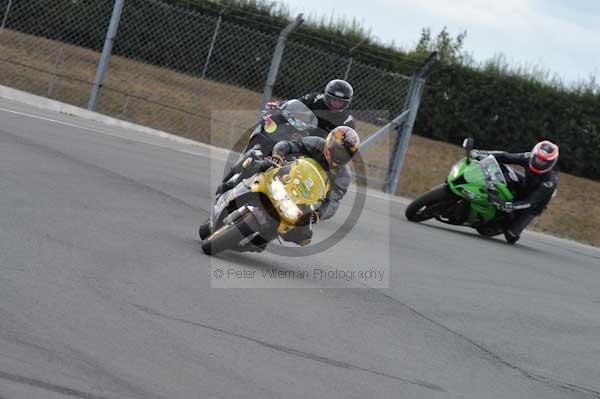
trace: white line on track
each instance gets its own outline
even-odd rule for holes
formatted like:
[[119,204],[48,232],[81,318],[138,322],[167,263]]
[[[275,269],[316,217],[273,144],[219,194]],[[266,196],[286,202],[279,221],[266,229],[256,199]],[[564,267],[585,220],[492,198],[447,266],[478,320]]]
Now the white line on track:
[[[85,130],[106,135],[109,136],[118,138],[142,143],[162,148],[170,149],[179,152],[210,158],[214,158],[213,154],[207,154],[202,152],[186,150],[180,148],[176,148],[161,144],[143,140],[138,137],[130,137],[115,133],[111,133],[104,130],[97,129],[80,125],[49,118],[37,115],[25,113],[0,107],[0,111],[14,114],[31,118],[50,122],[62,125],[76,128],[81,130]],[[226,157],[217,157],[221,160],[226,160]]]

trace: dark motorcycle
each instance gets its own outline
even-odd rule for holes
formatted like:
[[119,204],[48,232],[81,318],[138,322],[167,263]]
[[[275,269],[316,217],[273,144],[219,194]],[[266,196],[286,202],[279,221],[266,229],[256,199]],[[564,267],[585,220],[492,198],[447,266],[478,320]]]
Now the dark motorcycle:
[[318,120],[314,113],[305,104],[298,100],[290,100],[282,105],[280,109],[262,111],[261,118],[259,122],[254,128],[250,136],[249,141],[244,151],[244,153],[251,149],[260,149],[265,156],[270,154],[275,144],[280,141],[289,141],[311,135],[315,129],[318,129]]

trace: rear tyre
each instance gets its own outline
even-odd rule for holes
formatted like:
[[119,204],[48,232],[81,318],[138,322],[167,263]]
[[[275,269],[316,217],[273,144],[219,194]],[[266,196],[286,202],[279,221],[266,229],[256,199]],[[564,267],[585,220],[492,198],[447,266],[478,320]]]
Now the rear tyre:
[[502,233],[502,231],[498,231],[498,229],[496,228],[488,228],[484,227],[482,228],[477,228],[476,231],[481,235],[487,237],[493,237],[498,235]]
[[254,215],[248,214],[232,224],[224,225],[205,239],[202,243],[202,249],[205,254],[213,256],[226,250],[235,248],[241,240],[255,232],[248,226],[248,220]]
[[405,215],[408,220],[414,222],[422,222],[437,216],[438,212],[436,205],[440,205],[444,203],[448,203],[454,199],[458,199],[448,188],[446,184],[443,184],[418,197],[409,204],[405,211]]

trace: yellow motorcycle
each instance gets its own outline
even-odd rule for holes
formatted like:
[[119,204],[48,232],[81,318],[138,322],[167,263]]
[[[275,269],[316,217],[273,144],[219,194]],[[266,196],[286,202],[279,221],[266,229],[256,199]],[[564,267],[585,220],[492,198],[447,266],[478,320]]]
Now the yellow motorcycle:
[[268,170],[243,180],[234,187],[218,196],[211,213],[208,230],[203,234],[201,227],[202,249],[207,255],[215,255],[225,250],[234,250],[239,252],[254,251],[261,251],[265,245],[296,226],[309,223],[312,212],[317,209],[328,193],[330,186],[328,174],[316,160],[306,157],[301,157],[286,162],[282,165],[275,164]]

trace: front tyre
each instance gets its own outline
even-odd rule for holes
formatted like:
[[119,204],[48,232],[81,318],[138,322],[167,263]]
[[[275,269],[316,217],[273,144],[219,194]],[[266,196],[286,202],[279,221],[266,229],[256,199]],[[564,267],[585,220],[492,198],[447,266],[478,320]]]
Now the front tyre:
[[220,228],[202,242],[202,249],[205,254],[213,256],[219,254],[225,250],[237,247],[240,241],[254,233],[248,223],[250,218],[255,217],[251,214],[247,214],[247,215],[239,219],[234,223],[225,225]]
[[199,236],[201,240],[205,240],[210,234],[210,219],[208,219],[200,225],[199,230]]
[[405,213],[406,218],[410,221],[415,222],[422,222],[437,216],[445,207],[447,203],[452,201],[455,199],[455,195],[449,190],[446,184],[443,184],[418,197],[407,206]]

